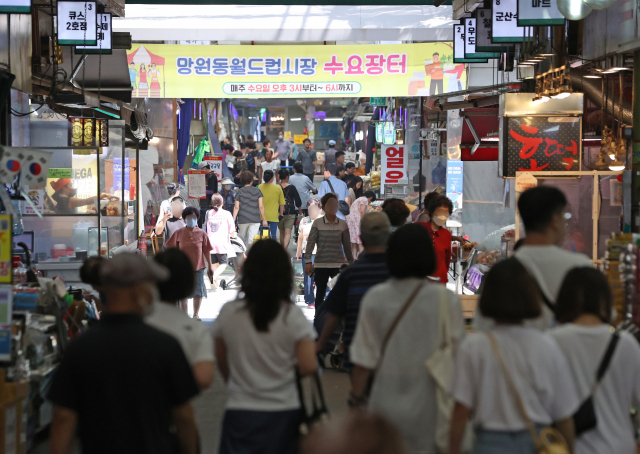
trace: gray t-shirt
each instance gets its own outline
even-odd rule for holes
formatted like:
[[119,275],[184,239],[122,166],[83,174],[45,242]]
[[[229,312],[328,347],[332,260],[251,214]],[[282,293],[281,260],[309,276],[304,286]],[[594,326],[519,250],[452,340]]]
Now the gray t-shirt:
[[238,189],[235,201],[240,203],[237,219],[237,224],[243,224],[260,223],[261,220],[259,208],[259,199],[263,197],[262,192],[257,187],[249,186]]
[[325,167],[330,164],[336,164],[336,157],[335,159],[336,150],[333,148],[331,148],[325,151]]
[[291,142],[288,140],[276,140],[274,143],[274,150],[278,153],[277,160],[284,160],[289,158],[289,154],[292,148]]
[[313,150],[307,151],[303,149],[298,152],[298,155],[296,161],[301,162],[303,166],[303,174],[315,174],[315,168],[313,162],[317,161],[316,152]]
[[164,233],[164,245],[168,242],[174,232],[186,226],[185,221],[181,218],[172,217],[166,221],[163,233]]

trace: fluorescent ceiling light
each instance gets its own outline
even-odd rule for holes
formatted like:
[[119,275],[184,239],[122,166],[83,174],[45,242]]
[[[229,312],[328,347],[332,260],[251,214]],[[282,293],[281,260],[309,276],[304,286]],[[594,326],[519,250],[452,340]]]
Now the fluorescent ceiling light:
[[300,121],[303,119],[301,118],[291,118],[290,121]]
[[344,119],[340,118],[325,118],[324,121],[327,121],[340,122]]
[[583,76],[586,78],[596,79],[600,79],[602,77],[599,75],[594,74],[591,74]]
[[484,137],[480,140],[485,141],[498,142],[500,140],[499,137]]

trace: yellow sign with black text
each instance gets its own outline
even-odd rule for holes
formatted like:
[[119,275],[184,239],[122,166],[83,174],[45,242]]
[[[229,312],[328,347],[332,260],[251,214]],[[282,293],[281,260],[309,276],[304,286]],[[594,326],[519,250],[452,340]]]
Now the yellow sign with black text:
[[453,63],[453,48],[450,42],[390,45],[357,45],[335,46],[312,45],[290,46],[251,46],[135,44],[128,53],[129,72],[134,98],[190,98],[311,97],[430,96],[462,90],[467,86],[466,65]]

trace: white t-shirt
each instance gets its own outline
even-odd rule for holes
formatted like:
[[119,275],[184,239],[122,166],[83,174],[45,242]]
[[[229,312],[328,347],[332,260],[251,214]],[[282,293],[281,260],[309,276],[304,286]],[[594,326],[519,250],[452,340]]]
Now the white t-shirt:
[[[525,246],[518,249],[514,256],[519,260],[536,280],[549,301],[554,304],[566,275],[572,268],[587,267],[593,267],[593,262],[584,254],[569,252],[555,246]],[[544,330],[552,328],[555,323],[553,314],[546,304],[543,304],[543,312],[540,318],[525,322],[525,325]],[[474,330],[491,330],[495,325],[494,320],[483,317],[481,313],[477,311],[473,324]]]
[[269,170],[273,171],[274,175],[274,177],[271,183],[273,184],[277,183],[277,177],[276,175],[280,167],[280,161],[275,159],[270,162],[270,163],[265,161],[260,164],[261,165],[263,174],[262,175],[262,179],[261,183],[265,183],[264,178],[264,173],[268,170]]
[[171,304],[160,302],[156,302],[153,306],[153,312],[144,319],[146,323],[158,329],[171,335],[178,340],[183,349],[188,361],[192,366],[198,362],[214,361],[213,338],[206,327],[202,322],[192,319],[181,309]]
[[[563,354],[555,341],[535,328],[512,325],[498,325],[492,332],[498,344],[502,356],[524,403],[529,417],[534,423],[548,425],[555,421],[563,420],[573,415],[580,404]],[[526,430],[526,424],[519,411],[497,358],[485,333],[472,333],[467,336],[460,345],[456,359],[452,387],[452,394],[454,399],[472,410],[474,414],[474,425],[485,430],[498,431],[517,431]]]
[[300,408],[295,376],[296,358],[296,344],[301,340],[314,340],[317,334],[298,306],[284,302],[278,315],[271,323],[268,332],[257,332],[244,300],[237,300],[226,303],[222,308],[212,328],[214,338],[221,338],[226,345],[230,374],[228,385],[229,393],[226,409],[264,411],[280,411]]
[[[410,452],[436,453],[435,432],[437,421],[437,409],[435,383],[424,364],[438,348],[438,327],[440,299],[448,301],[452,340],[455,347],[465,334],[465,329],[461,304],[458,297],[441,285],[434,283],[426,283],[401,320],[388,342],[382,362],[377,371],[369,402],[370,409],[386,417],[401,430]],[[383,340],[396,317],[421,280],[415,278],[403,279],[391,279],[370,289],[362,300],[353,342],[350,348],[351,361],[355,364],[370,369],[375,369],[379,362]]]
[[[633,425],[630,416],[630,408],[640,404],[640,346],[635,338],[628,333],[622,332],[611,361],[594,396],[597,424],[596,428],[586,432],[577,438],[575,454],[601,454],[605,453],[628,454],[636,454]],[[611,332],[608,325],[590,326],[583,326],[572,324],[566,324],[549,332],[557,342],[567,359],[568,368],[571,374],[573,385],[581,402],[587,398],[595,381],[596,373],[611,338]]]

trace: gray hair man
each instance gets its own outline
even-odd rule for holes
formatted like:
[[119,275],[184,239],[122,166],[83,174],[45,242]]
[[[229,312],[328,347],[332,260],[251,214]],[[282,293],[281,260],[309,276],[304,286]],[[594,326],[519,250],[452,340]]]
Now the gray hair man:
[[[391,224],[386,214],[382,212],[366,213],[362,218],[360,235],[365,251],[359,255],[358,260],[348,267],[340,274],[337,282],[327,298],[324,306],[328,312],[321,335],[316,344],[317,351],[323,351],[328,341],[339,325],[341,320],[344,319],[344,326],[343,337],[345,357],[343,368],[350,370],[353,366],[349,360],[349,348],[354,335],[361,302],[364,295],[370,288],[387,280],[389,276],[385,254],[389,237],[391,233]],[[319,325],[322,326],[322,317]]]

